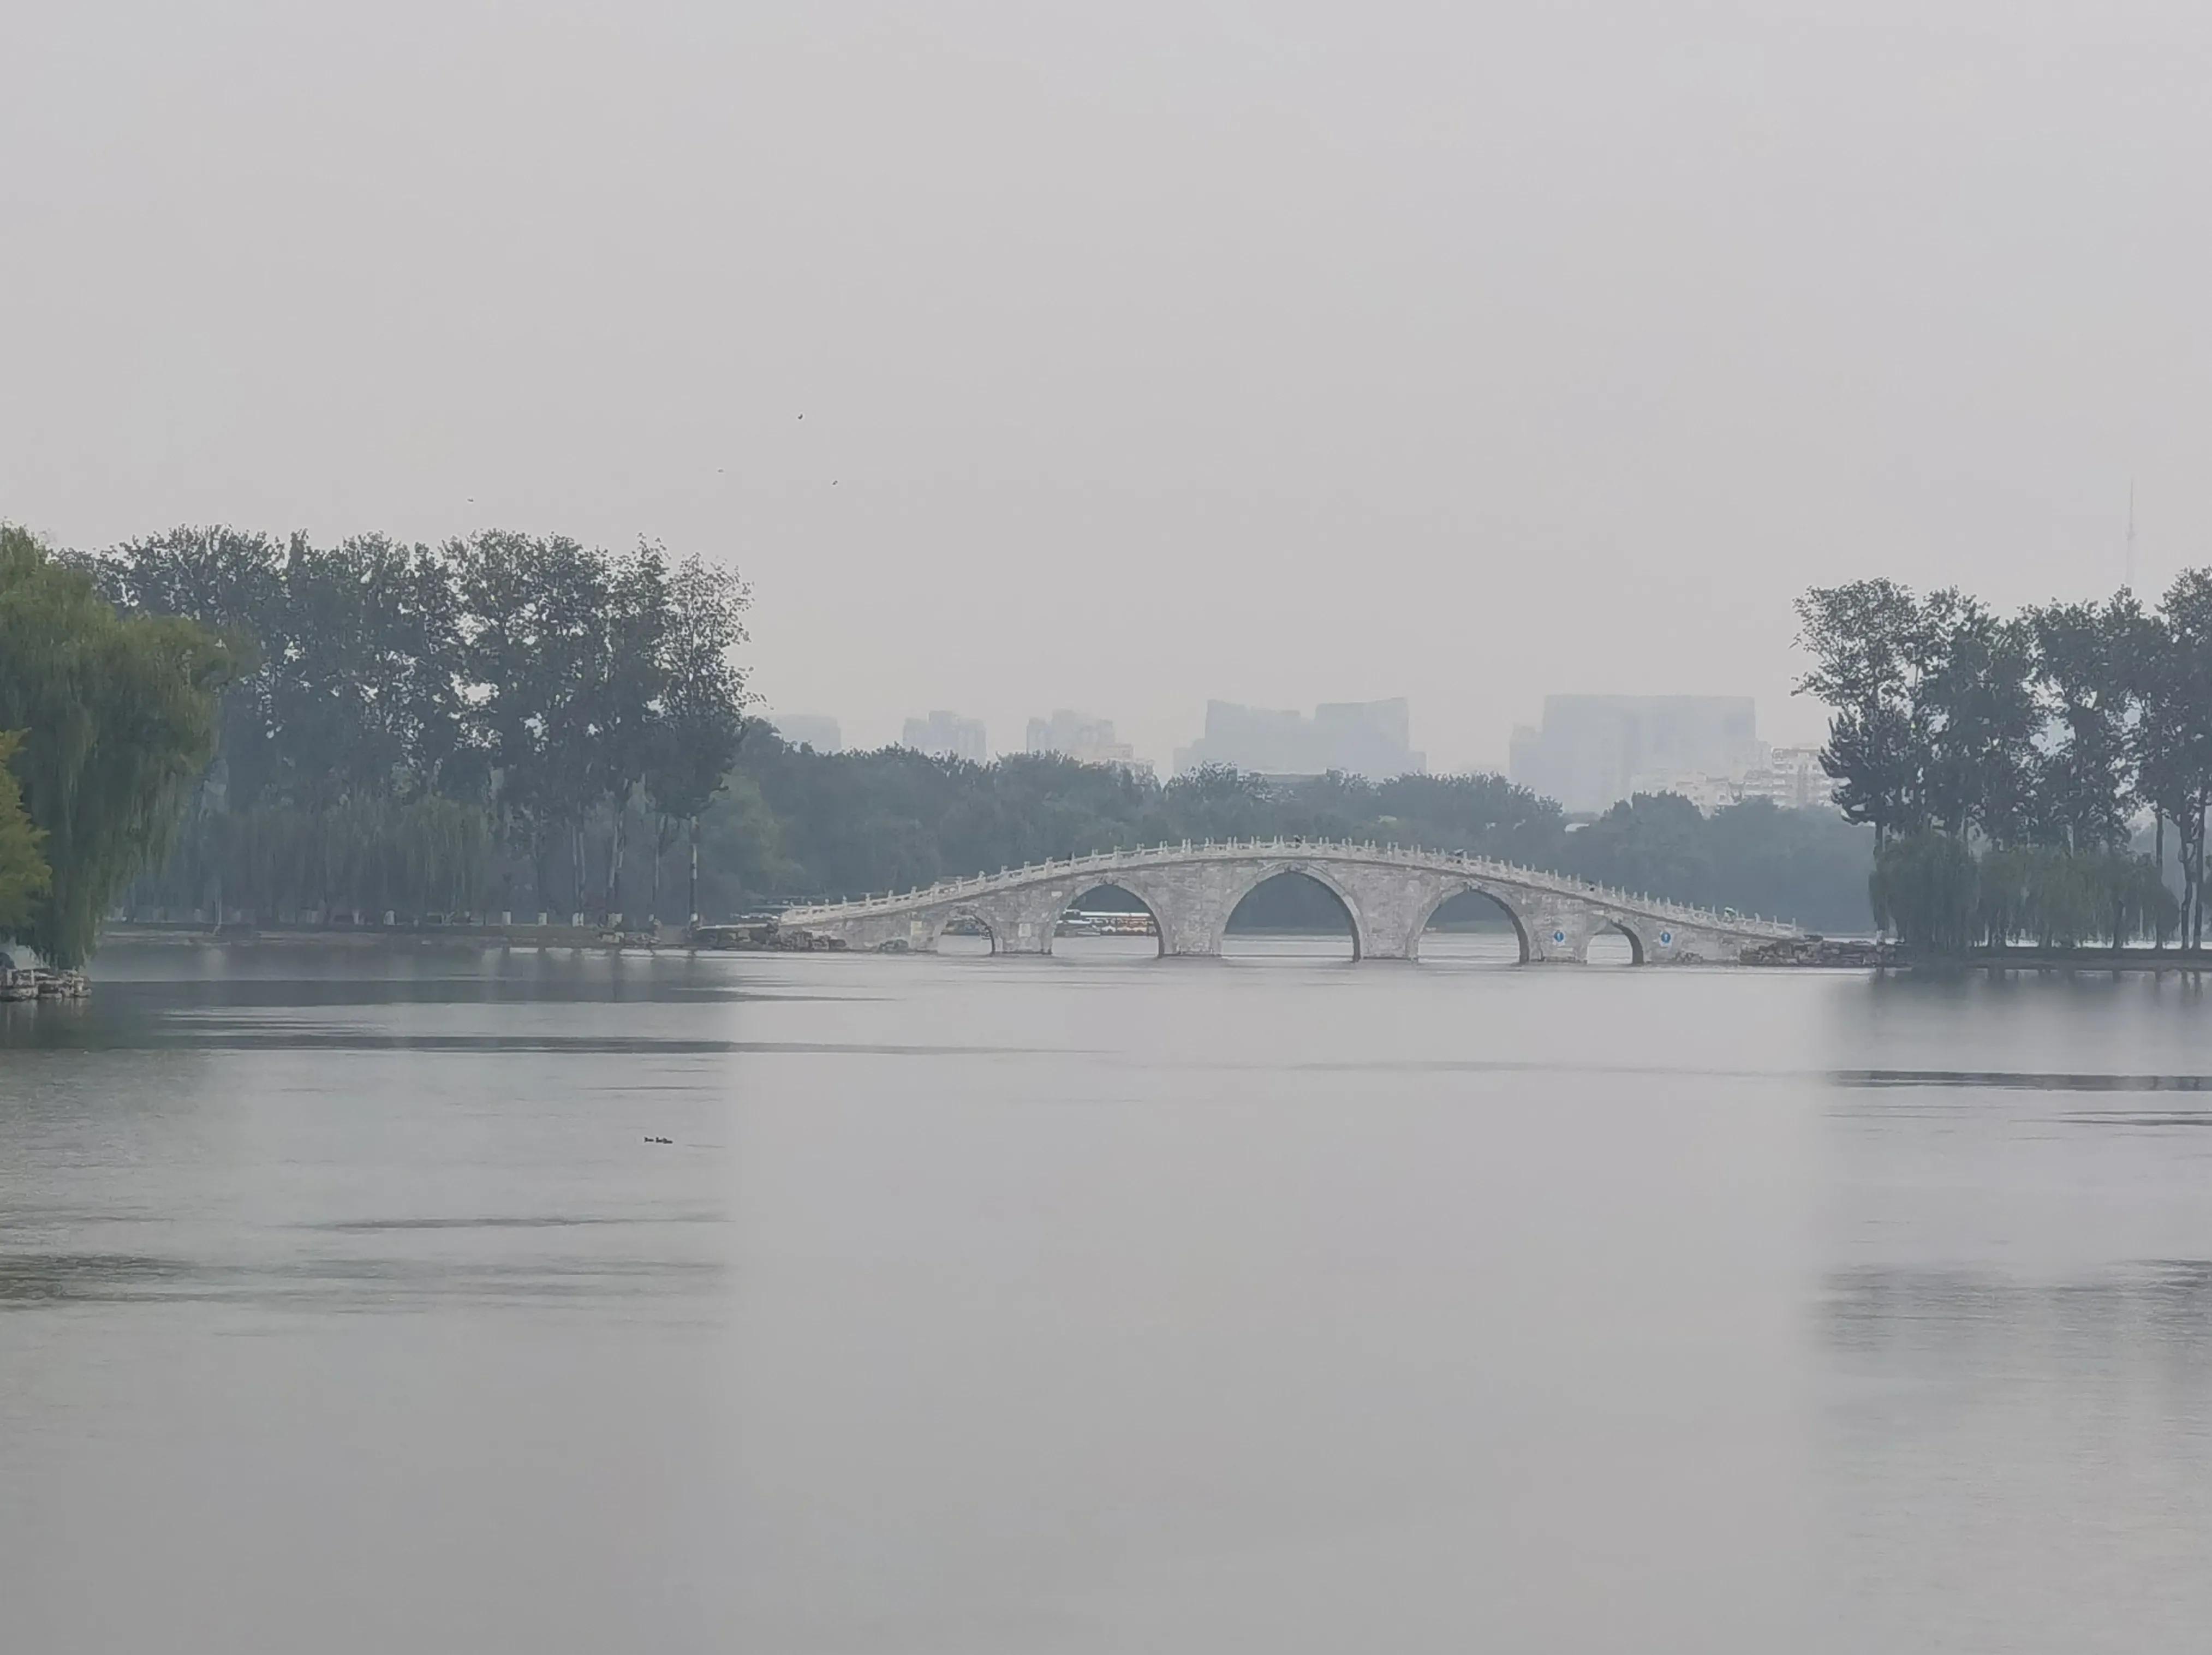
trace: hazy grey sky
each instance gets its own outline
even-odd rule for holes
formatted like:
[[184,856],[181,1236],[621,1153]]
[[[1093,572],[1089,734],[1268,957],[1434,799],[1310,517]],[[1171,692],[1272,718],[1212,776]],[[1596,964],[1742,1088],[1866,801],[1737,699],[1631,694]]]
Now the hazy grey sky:
[[862,741],[932,706],[983,715],[1000,747],[1054,705],[1106,714],[1154,756],[1194,734],[1208,694],[1282,706],[1407,694],[1432,763],[1495,762],[1547,690],[1754,693],[1770,736],[1819,727],[1788,695],[1791,596],[1807,583],[1869,573],[1967,585],[2006,604],[2116,585],[2129,476],[2139,489],[2142,586],[2211,553],[2212,9],[2199,0],[1850,0],[1758,4],[710,3],[0,3],[0,513],[84,546],[185,520],[433,538],[495,524],[625,543],[641,533],[732,561],[756,583],[756,684],[774,708],[833,712]]

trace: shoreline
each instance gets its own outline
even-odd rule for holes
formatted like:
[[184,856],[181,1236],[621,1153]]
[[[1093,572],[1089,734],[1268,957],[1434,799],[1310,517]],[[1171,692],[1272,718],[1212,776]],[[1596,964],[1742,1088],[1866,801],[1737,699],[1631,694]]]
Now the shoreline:
[[[560,925],[382,927],[315,929],[225,927],[121,923],[105,929],[102,947],[280,949],[317,947],[395,952],[426,948],[541,948],[711,953],[752,951],[695,947],[686,936]],[[2178,949],[2020,949],[1952,955],[1916,955],[1885,949],[1880,960],[1824,958],[1746,961],[1742,968],[1752,970],[1851,969],[1892,972],[1960,973],[1976,971],[2212,973],[2212,949],[2191,955]],[[1249,933],[1257,938],[1322,936],[1325,933],[1266,928]]]
[[1957,955],[1899,956],[1896,963],[1901,967],[1936,971],[2009,970],[2108,972],[2134,971],[2193,973],[2212,971],[2212,950],[2187,954],[2177,949],[2018,949]]
[[225,927],[117,923],[102,929],[101,949],[121,946],[231,948],[321,946],[396,950],[421,946],[485,947],[540,946],[562,948],[687,949],[690,944],[680,934],[660,939],[646,931],[614,931],[590,926],[408,926],[346,928]]

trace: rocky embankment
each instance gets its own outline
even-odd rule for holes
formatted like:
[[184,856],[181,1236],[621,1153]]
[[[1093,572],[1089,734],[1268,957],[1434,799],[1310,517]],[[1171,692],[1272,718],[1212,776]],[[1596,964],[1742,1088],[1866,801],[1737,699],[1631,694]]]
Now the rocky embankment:
[[805,952],[844,950],[846,941],[796,928],[787,928],[772,920],[720,925],[705,925],[694,929],[691,945],[702,950]]
[[1832,939],[1815,936],[1746,946],[1741,955],[1741,963],[1747,966],[1842,967],[1862,968],[1885,967],[1899,963],[1899,956],[1894,944],[1867,939]]

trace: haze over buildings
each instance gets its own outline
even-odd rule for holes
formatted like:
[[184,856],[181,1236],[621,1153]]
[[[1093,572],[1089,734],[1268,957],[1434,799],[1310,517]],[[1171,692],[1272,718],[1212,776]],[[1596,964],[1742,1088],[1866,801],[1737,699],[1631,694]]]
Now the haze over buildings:
[[827,715],[790,713],[774,715],[769,721],[784,740],[794,745],[809,745],[820,753],[835,754],[842,750],[842,731],[838,720]]
[[1060,708],[1048,718],[1031,717],[1026,730],[1026,751],[1031,754],[1057,754],[1087,763],[1113,764],[1152,773],[1154,767],[1149,761],[1138,760],[1130,743],[1117,741],[1113,721]]
[[[1808,745],[1776,745],[1766,749],[1766,761],[1747,772],[1721,803],[1738,803],[1763,798],[1785,809],[1828,808],[1833,805],[1837,785],[1826,773],[1820,761],[1820,747]],[[1712,806],[1700,805],[1710,813]]]
[[[1835,788],[1820,764],[1817,743],[1770,745],[1758,737],[1756,706],[1750,698],[1560,694],[1545,697],[1543,723],[1513,730],[1510,779],[1561,803],[1572,815],[1595,814],[1637,794],[1676,793],[1707,813],[1748,800],[1763,799],[1789,809],[1827,807]],[[1323,703],[1311,715],[1216,700],[1207,703],[1204,735],[1175,751],[1175,774],[1217,762],[1275,778],[1316,775],[1334,769],[1379,779],[1426,768],[1425,753],[1410,747],[1410,703],[1401,698],[1370,703]],[[1061,707],[1048,716],[1028,718],[1023,750],[1123,767],[1149,777],[1158,767],[1119,737],[1115,720]],[[983,721],[942,709],[904,720],[899,744],[938,755],[985,762],[993,756]],[[832,754],[843,749],[841,721],[823,715],[786,712],[769,718],[786,740]]]
[[1749,697],[1711,697],[1552,694],[1545,698],[1540,727],[1517,726],[1511,736],[1509,779],[1557,802],[1571,812],[1599,811],[1638,791],[1655,791],[1645,783],[1658,776],[1705,773],[1725,774],[1747,769],[1759,758],[1754,702]]
[[1410,712],[1406,698],[1371,702],[1320,704],[1310,718],[1295,711],[1256,708],[1217,700],[1207,702],[1205,732],[1195,743],[1176,750],[1174,769],[1178,775],[1209,764],[1220,764],[1271,776],[1314,776],[1334,770],[1379,780],[1425,768],[1424,755],[1410,748]]
[[922,718],[908,718],[903,726],[900,744],[937,757],[958,759],[981,763],[990,758],[983,722],[945,710],[933,710]]
[[1706,812],[1748,798],[1765,798],[1790,809],[1827,803],[1832,791],[1813,746],[1770,747],[1758,738],[1755,703],[1748,697],[1643,696],[1558,694],[1546,697],[1541,726],[1514,729],[1509,779],[1559,803],[1571,813],[1594,813],[1640,793],[1677,792]]

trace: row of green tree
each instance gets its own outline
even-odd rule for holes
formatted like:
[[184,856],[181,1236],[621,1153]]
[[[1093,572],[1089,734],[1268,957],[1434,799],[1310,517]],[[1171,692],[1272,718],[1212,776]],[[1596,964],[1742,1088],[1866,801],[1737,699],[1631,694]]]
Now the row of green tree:
[[702,819],[728,771],[743,733],[744,681],[735,659],[748,594],[733,575],[695,556],[676,562],[654,543],[618,555],[566,538],[489,531],[431,548],[371,534],[328,546],[222,528],[179,528],[80,560],[124,612],[190,617],[230,642],[241,668],[222,697],[220,753],[186,810],[179,851],[131,894],[134,909],[277,917],[459,913],[487,906],[604,912],[620,910],[634,846],[647,842],[655,894],[668,854],[688,837],[694,912]]
[[[1575,832],[1554,805],[1494,777],[1323,778],[1288,786],[1217,769],[1161,785],[1117,768],[1026,757],[980,766],[936,761],[903,749],[831,756],[791,746],[741,718],[744,685],[731,652],[743,636],[744,587],[696,559],[673,565],[656,546],[616,556],[568,539],[488,532],[432,548],[363,535],[329,546],[222,528],[181,528],[78,560],[125,613],[191,617],[228,640],[238,671],[222,699],[220,756],[191,796],[173,853],[135,885],[126,901],[140,915],[250,915],[264,921],[501,912],[668,917],[739,912],[779,897],[882,889],[1076,852],[1177,839],[1280,834],[1376,839],[1482,852],[1655,892],[1856,930],[1867,924],[1865,836],[1837,819],[1747,806],[1706,819],[1678,798],[1639,799]],[[681,905],[667,887],[672,852],[688,865]]]
[[2058,846],[1983,847],[1978,853],[1959,837],[1924,830],[1885,844],[1878,856],[1871,888],[1874,910],[1879,924],[1910,949],[1934,954],[1958,955],[1978,949],[1998,950],[2025,942],[2042,949],[2074,949],[2086,943],[2119,946],[2146,937],[2161,947],[2178,932],[2181,905],[2150,857],[2116,849],[2072,850]]
[[826,755],[757,727],[746,737],[726,794],[707,815],[710,901],[714,912],[736,912],[769,896],[881,892],[1066,854],[1177,840],[1276,836],[1364,840],[1480,853],[1693,902],[1791,917],[1832,931],[1866,930],[1872,834],[1831,812],[1784,810],[1761,800],[1704,815],[1679,796],[1637,797],[1589,823],[1569,823],[1556,803],[1495,775],[1407,775],[1378,783],[1339,773],[1289,783],[1216,767],[1162,783],[1123,769],[1050,756],[1012,756],[984,765],[934,759],[905,749]]
[[[1587,824],[1569,824],[1557,805],[1495,776],[1406,776],[1379,784],[1338,774],[1287,784],[1219,767],[1159,783],[1120,768],[1025,755],[981,764],[933,758],[904,748],[828,755],[787,743],[767,724],[750,723],[720,794],[702,813],[696,906],[673,906],[673,882],[662,882],[652,816],[634,800],[626,828],[604,806],[584,821],[584,855],[595,872],[605,868],[618,835],[644,842],[645,850],[585,912],[678,918],[688,912],[726,917],[796,899],[884,891],[1053,857],[1181,840],[1285,836],[1358,839],[1474,852],[1682,900],[1797,918],[1817,928],[1866,930],[1872,834],[1832,813],[1786,811],[1760,801],[1705,816],[1677,796],[1639,796]],[[450,801],[416,798],[307,811],[277,804],[203,815],[160,877],[142,881],[132,900],[140,918],[210,917],[207,892],[227,892],[228,911],[272,921],[336,914],[567,913],[532,898],[526,870],[489,830],[490,815]]]
[[[1923,597],[1891,580],[1869,580],[1808,591],[1798,604],[1802,643],[1814,663],[1800,684],[1832,710],[1824,761],[1846,817],[1873,828],[1878,846],[1872,897],[1880,920],[1915,945],[1947,951],[2027,939],[2051,945],[2179,936],[2191,949],[2203,944],[2206,815],[2212,803],[2212,573],[2193,570],[2178,579],[2154,609],[2124,590],[2102,603],[2055,603],[2007,617],[1952,588]],[[2181,893],[2176,900],[2162,879],[2169,828],[2174,839]],[[2136,822],[2147,812],[2153,822],[2150,856],[2137,853]]]
[[[0,647],[0,731],[21,731],[12,764],[23,796],[12,823],[0,795],[0,923],[58,959],[80,959],[117,900],[141,916],[250,915],[263,921],[530,912],[666,916],[742,912],[778,898],[888,889],[1052,856],[1182,839],[1291,835],[1374,840],[1480,852],[1684,900],[1793,916],[1827,930],[1866,926],[1872,831],[1834,815],[1747,804],[1706,817],[1675,797],[1638,797],[1587,825],[1498,776],[1324,777],[1287,785],[1218,767],[1169,781],[1047,756],[965,765],[899,749],[833,755],[790,745],[742,717],[743,585],[695,559],[674,563],[656,546],[615,555],[563,538],[485,533],[432,549],[364,536],[330,547],[221,529],[182,529],[90,555],[58,555],[9,530]],[[680,907],[665,882],[671,859],[689,871]]]

